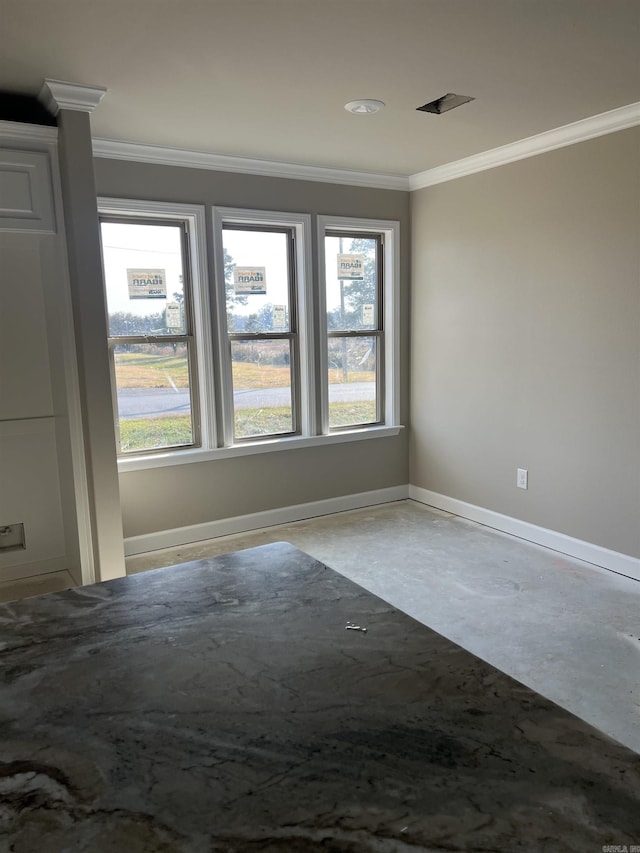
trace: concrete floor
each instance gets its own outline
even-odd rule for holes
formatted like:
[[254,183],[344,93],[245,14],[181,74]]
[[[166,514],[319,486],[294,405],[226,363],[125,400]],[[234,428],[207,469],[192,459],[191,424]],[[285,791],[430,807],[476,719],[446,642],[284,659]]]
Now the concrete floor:
[[[337,514],[153,552],[126,559],[129,574],[277,541],[290,542],[440,633],[640,753],[640,582],[607,571],[410,500]],[[8,601],[71,587],[74,580],[65,572],[0,584],[0,601]]]
[[128,558],[127,571],[133,573],[277,541],[290,542],[450,639],[640,753],[640,583],[630,579],[412,501],[400,502],[282,525],[246,534],[223,537]]
[[0,602],[7,602],[72,588],[76,585],[72,576],[66,570],[37,575],[27,578],[17,580],[0,582]]

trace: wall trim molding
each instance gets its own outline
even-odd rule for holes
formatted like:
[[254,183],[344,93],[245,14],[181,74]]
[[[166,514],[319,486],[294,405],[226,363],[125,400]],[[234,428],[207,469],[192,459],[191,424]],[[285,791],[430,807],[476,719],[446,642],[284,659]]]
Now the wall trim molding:
[[67,571],[73,577],[71,570],[68,564],[68,560],[66,556],[58,556],[47,558],[33,562],[13,564],[0,569],[0,582],[3,583],[17,581],[40,576],[55,572]]
[[409,191],[409,180],[407,176],[388,175],[299,164],[295,164],[219,154],[115,140],[95,138],[93,142],[94,157],[175,166],[257,175],[382,189]]
[[632,127],[640,124],[640,101],[557,128],[490,150],[409,176],[409,190],[413,191],[531,157],[577,143]]
[[[247,174],[401,191],[413,191],[504,165],[604,135],[640,125],[640,102],[636,102],[449,163],[407,176],[366,172],[248,158],[109,139],[97,138],[93,140],[94,157]],[[103,93],[107,91],[89,87],[79,87]],[[87,109],[77,106],[65,108]]]
[[402,485],[392,487],[288,506],[270,510],[125,538],[125,556],[130,556],[232,534],[248,532],[280,524],[289,523],[344,511],[363,508],[408,499],[410,486]]
[[37,146],[36,150],[43,150],[43,147],[49,147],[56,144],[58,139],[58,128],[53,126],[37,125],[1,120],[0,123],[0,142],[5,142],[14,145],[22,144],[35,145]]
[[410,484],[408,488],[410,499],[450,513],[525,540],[633,579],[640,581],[640,559],[618,552],[551,530],[425,489]]
[[56,117],[61,110],[71,110],[87,112],[92,112],[106,93],[107,88],[80,84],[46,78],[43,83],[37,99]]
[[248,532],[345,511],[410,499],[549,549],[613,572],[640,581],[640,559],[618,552],[475,505],[413,485],[402,485],[387,488],[326,499],[145,534],[125,538],[125,557],[133,556],[156,550],[184,545],[208,539]]

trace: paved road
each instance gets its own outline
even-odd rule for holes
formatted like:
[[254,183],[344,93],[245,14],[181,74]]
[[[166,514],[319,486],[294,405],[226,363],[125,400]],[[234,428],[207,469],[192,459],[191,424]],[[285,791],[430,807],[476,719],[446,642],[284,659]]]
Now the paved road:
[[[119,416],[124,419],[131,418],[141,418],[173,413],[185,413],[189,411],[189,393],[183,389],[122,389],[118,395]],[[286,405],[290,404],[290,390],[286,388],[271,388],[259,390],[239,391],[234,392],[235,409],[268,407]],[[371,400],[375,398],[375,382],[356,382],[335,384],[330,385],[331,402],[350,402]]]

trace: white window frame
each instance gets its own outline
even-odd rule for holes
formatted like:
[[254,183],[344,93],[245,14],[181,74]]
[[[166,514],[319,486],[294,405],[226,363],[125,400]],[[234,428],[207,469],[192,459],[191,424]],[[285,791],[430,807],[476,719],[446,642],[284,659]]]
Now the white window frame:
[[218,363],[220,367],[220,386],[222,390],[222,422],[224,447],[245,446],[271,438],[266,436],[255,439],[245,439],[234,446],[233,386],[228,337],[222,232],[225,225],[259,225],[289,228],[295,233],[295,266],[300,376],[298,376],[300,400],[300,436],[283,437],[275,440],[287,441],[314,434],[315,421],[315,397],[309,390],[315,387],[313,372],[313,347],[314,343],[312,297],[312,271],[310,238],[311,232],[311,215],[222,207],[213,207],[213,232],[218,332]]
[[400,278],[399,241],[399,221],[365,219],[322,215],[318,217],[319,299],[320,327],[322,331],[320,338],[320,408],[323,434],[329,434],[328,346],[325,277],[326,273],[325,236],[330,231],[346,231],[354,234],[380,234],[383,242],[383,333],[385,357],[384,364],[384,406],[381,425],[363,426],[362,430],[378,430],[388,427],[400,429],[400,390],[399,367],[400,358],[399,311],[399,286]]
[[[313,217],[307,214],[213,206],[213,268],[216,285],[210,284],[205,208],[197,205],[99,197],[98,204],[99,214],[162,220],[183,220],[187,223],[191,258],[191,276],[198,391],[200,403],[201,446],[169,449],[118,457],[118,470],[122,472],[169,466],[293,449],[395,436],[400,433],[399,330],[400,247],[399,222],[317,215],[317,264],[314,268],[312,248]],[[230,358],[227,343],[222,223],[284,226],[295,230],[295,244],[300,372],[300,435],[271,437],[266,436],[233,444],[233,415]],[[328,403],[324,236],[326,229],[381,234],[384,241],[384,298],[385,370],[384,423],[340,430],[328,430]],[[216,401],[219,407],[216,419]]]
[[[181,221],[186,224],[189,243],[191,290],[197,371],[197,393],[199,400],[201,446],[196,448],[169,448],[165,451],[155,450],[148,452],[164,456],[169,453],[177,457],[186,452],[194,452],[215,446],[216,434],[215,394],[213,377],[208,367],[212,362],[212,348],[210,322],[209,290],[206,263],[206,239],[205,210],[203,206],[105,198],[97,198],[99,215],[120,216],[135,220],[136,216],[148,221]],[[119,457],[119,467],[129,459],[136,461],[141,457],[134,454]]]

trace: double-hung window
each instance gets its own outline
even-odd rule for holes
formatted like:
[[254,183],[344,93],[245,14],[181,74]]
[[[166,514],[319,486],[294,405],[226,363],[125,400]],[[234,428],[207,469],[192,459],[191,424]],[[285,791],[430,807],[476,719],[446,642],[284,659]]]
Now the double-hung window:
[[233,415],[233,441],[242,441],[266,435],[299,435],[299,407],[298,348],[295,271],[292,261],[293,235],[289,229],[236,225],[224,225],[222,233],[225,258],[225,293],[227,334],[231,363]]
[[321,343],[322,431],[329,434],[349,430],[373,429],[399,424],[399,385],[398,380],[399,346],[398,322],[399,308],[398,283],[399,273],[398,250],[399,232],[397,222],[319,216],[319,246],[321,277],[320,299],[322,332]]
[[228,446],[260,440],[312,435],[313,399],[310,386],[313,364],[310,294],[310,217],[305,215],[223,208],[214,208],[214,224],[218,309],[224,445]]
[[312,244],[311,215],[213,207],[213,254],[209,257],[205,232],[205,210],[199,206],[99,198],[110,359],[118,449],[122,470],[394,434],[399,430],[398,333],[399,225],[394,222],[317,215],[317,243]]
[[384,384],[382,377],[384,358],[384,329],[382,312],[378,309],[382,302],[382,240],[380,234],[354,234],[347,231],[335,231],[327,230],[325,234],[325,273],[328,405],[328,423],[330,429],[350,428],[381,423],[384,418]]
[[209,446],[214,434],[213,385],[210,377],[211,349],[208,289],[204,285],[204,212],[197,206],[99,199],[101,238],[108,330],[108,340],[118,453],[121,457],[157,454]]

